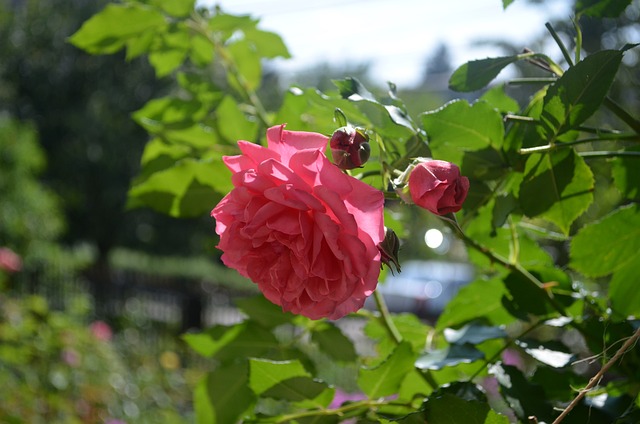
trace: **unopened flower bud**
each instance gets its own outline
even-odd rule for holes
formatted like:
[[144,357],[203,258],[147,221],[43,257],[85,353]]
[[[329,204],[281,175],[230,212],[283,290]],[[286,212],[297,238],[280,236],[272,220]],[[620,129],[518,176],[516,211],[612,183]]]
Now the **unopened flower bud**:
[[392,263],[397,272],[400,273],[401,269],[398,258],[400,242],[397,236],[393,230],[389,228],[385,227],[385,237],[383,241],[379,245],[378,243],[378,248],[381,254],[381,262],[387,265],[393,273],[393,269],[391,266]]
[[341,169],[346,170],[361,167],[366,163],[370,156],[370,148],[368,136],[360,129],[349,126],[344,126],[335,131],[330,140],[330,147],[334,163]]

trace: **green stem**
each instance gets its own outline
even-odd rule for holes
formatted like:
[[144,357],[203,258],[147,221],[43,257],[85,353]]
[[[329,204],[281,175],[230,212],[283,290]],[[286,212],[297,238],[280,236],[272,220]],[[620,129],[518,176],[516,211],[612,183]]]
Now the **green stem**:
[[538,121],[537,120],[531,117],[518,115],[508,114],[504,116],[505,120],[521,122],[530,123],[535,123]]
[[603,100],[603,105],[606,107],[617,116],[631,128],[637,133],[640,134],[640,120],[635,118],[626,111],[619,105],[608,96]]
[[[528,148],[521,148],[518,152],[522,155],[552,151],[558,148],[564,148],[582,144],[606,141],[640,141],[640,135],[635,134],[621,133],[618,134],[614,133],[606,134],[596,137],[592,137],[566,142],[558,142],[552,145],[550,144]],[[579,152],[579,154],[590,153],[599,153],[597,152]]]
[[373,408],[385,405],[396,405],[400,406],[411,407],[411,405],[405,402],[397,402],[385,400],[365,400],[353,402],[341,407],[333,409],[321,409],[311,410],[284,415],[279,417],[275,417],[275,420],[268,419],[262,422],[287,423],[303,418],[317,416],[330,416],[334,415],[338,416],[342,416],[346,413],[350,413],[359,409],[367,410]]
[[546,77],[534,78],[531,77],[527,78],[515,78],[507,82],[507,84],[512,85],[538,84],[548,84],[556,82],[558,78],[552,77]]
[[544,25],[548,30],[556,43],[560,49],[562,53],[564,58],[570,67],[573,66],[573,61],[566,47],[555,30],[549,22]]
[[586,159],[593,158],[621,157],[622,156],[640,158],[640,151],[594,151],[592,152],[578,152],[578,155]]
[[393,322],[387,306],[382,295],[380,294],[379,290],[375,290],[373,294],[376,305],[380,313],[380,319],[383,325],[396,344],[400,344],[403,340],[402,336]]
[[576,44],[575,49],[575,54],[574,58],[575,62],[576,63],[580,62],[581,58],[582,40],[582,32],[578,22],[578,18],[576,16],[573,20],[572,18],[573,25],[576,32],[575,43]]

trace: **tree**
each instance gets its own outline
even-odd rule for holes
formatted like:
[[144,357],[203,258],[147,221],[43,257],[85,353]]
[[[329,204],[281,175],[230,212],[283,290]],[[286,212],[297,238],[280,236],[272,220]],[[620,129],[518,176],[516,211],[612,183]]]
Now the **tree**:
[[139,169],[139,158],[147,139],[146,132],[132,120],[130,115],[153,97],[169,88],[171,81],[155,79],[153,69],[144,58],[125,61],[124,55],[104,56],[89,56],[68,43],[67,38],[90,16],[105,5],[106,1],[90,2],[79,0],[35,0],[17,1],[3,0],[0,7],[0,107],[19,119],[34,122],[47,157],[48,166],[43,176],[46,182],[62,199],[68,227],[63,240],[70,244],[87,241],[95,245],[103,259],[114,246],[141,248],[166,253],[201,251],[203,242],[195,241],[183,234],[210,233],[210,227],[201,221],[175,220],[142,210],[126,213],[126,194],[131,180]]

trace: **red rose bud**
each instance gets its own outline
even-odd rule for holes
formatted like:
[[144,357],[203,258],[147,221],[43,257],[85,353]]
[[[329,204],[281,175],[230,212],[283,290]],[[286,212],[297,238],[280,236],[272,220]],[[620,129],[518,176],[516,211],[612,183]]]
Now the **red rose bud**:
[[414,167],[409,176],[408,185],[412,201],[417,205],[434,213],[441,216],[456,212],[460,210],[469,190],[469,181],[467,177],[461,176],[459,167],[449,162],[438,160],[427,160],[427,161],[419,163]]
[[366,163],[370,156],[370,148],[368,136],[360,129],[355,128],[351,126],[344,126],[335,131],[330,140],[330,145],[333,161],[341,169],[346,170],[361,167]]
[[398,256],[400,244],[398,237],[392,229],[385,227],[385,237],[383,241],[377,245],[381,255],[381,262],[387,265],[393,274],[392,263],[396,272],[401,273],[401,267],[399,263]]

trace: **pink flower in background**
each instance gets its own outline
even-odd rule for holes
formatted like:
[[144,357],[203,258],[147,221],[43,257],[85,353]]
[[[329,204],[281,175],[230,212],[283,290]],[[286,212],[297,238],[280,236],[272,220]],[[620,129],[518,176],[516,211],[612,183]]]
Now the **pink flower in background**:
[[357,401],[361,400],[366,399],[365,395],[361,393],[351,393],[345,392],[340,389],[336,389],[333,399],[328,407],[330,409],[334,409],[340,407],[344,402],[351,401]]
[[413,202],[417,205],[428,210],[437,215],[444,215],[455,212],[460,210],[469,190],[469,181],[467,177],[461,176],[459,167],[449,162],[438,160],[427,160],[429,161],[419,163],[410,173],[408,183],[410,195]]
[[68,365],[72,367],[77,367],[80,363],[80,356],[77,351],[71,348],[65,348],[61,353],[61,357],[63,361],[64,362]]
[[20,271],[22,268],[22,261],[19,255],[18,255],[10,249],[5,247],[0,247],[0,269],[10,273],[14,273]]
[[90,326],[90,330],[96,339],[103,341],[109,341],[112,339],[113,333],[109,325],[103,321],[94,321]]
[[223,251],[222,260],[228,266],[235,269],[256,283],[267,299],[288,311],[315,319],[326,317],[336,319],[361,308],[366,298],[375,290],[380,270],[380,253],[377,246],[384,238],[383,215],[383,194],[370,186],[345,174],[328,160],[324,153],[329,138],[317,133],[286,131],[282,125],[270,128],[267,133],[268,148],[243,141],[237,142],[243,154],[224,158],[225,164],[233,172],[232,181],[235,188],[213,209],[212,215],[216,220],[216,232],[221,236],[218,248]]

